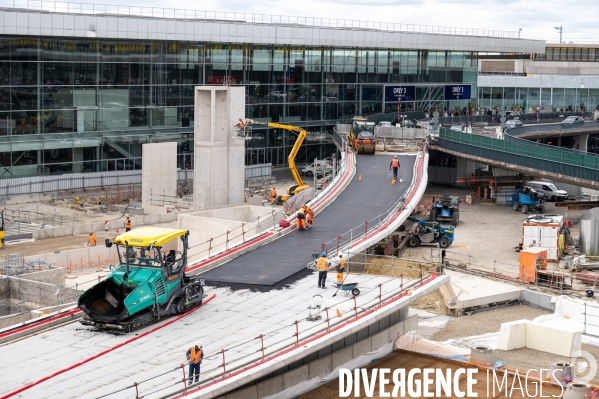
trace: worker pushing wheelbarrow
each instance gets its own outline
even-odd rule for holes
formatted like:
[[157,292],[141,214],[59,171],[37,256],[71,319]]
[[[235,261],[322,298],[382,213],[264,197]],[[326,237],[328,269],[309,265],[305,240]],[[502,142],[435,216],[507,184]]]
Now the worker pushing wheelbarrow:
[[345,283],[348,273],[346,275],[345,264],[345,260],[341,254],[339,257],[339,262],[337,270],[336,283],[338,290],[334,295],[335,297],[339,290],[344,291],[346,296],[348,296],[350,292],[355,296],[357,296],[360,294],[360,290],[357,287],[358,283]]

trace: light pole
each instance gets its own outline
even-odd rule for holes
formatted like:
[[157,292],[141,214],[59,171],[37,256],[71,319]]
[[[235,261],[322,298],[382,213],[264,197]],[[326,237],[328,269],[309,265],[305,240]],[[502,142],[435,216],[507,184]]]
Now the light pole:
[[561,25],[560,27],[556,27],[554,28],[560,32],[560,39],[559,43],[562,43],[562,32],[563,28]]
[[406,115],[401,115],[401,120],[402,136],[402,141],[404,138],[404,128]]
[[520,33],[521,35],[522,28],[519,28],[518,38],[520,38]]

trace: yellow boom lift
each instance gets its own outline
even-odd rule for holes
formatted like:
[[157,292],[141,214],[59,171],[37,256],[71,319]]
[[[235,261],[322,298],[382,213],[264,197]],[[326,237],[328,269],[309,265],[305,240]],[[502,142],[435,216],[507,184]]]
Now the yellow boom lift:
[[238,125],[237,125],[240,130],[244,130],[249,123],[254,124],[265,125],[272,128],[280,128],[297,134],[298,137],[288,157],[289,168],[295,181],[295,185],[290,186],[287,188],[286,195],[278,195],[275,200],[276,205],[286,201],[294,195],[308,188],[301,178],[300,174],[295,164],[295,158],[306,136],[306,130],[302,128],[284,124],[260,122],[249,119],[242,120],[241,117]]

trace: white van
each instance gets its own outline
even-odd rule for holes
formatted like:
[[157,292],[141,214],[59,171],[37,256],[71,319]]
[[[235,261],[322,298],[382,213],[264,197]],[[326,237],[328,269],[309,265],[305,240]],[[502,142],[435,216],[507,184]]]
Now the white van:
[[557,187],[554,184],[551,180],[538,180],[534,181],[530,181],[524,184],[539,192],[543,193],[547,199],[554,202],[559,201],[563,201],[568,199],[568,194],[565,190],[561,190]]

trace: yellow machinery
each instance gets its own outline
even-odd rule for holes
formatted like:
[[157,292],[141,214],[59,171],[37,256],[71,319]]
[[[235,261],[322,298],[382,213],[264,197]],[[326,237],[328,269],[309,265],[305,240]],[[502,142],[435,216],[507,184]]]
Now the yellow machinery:
[[241,120],[238,126],[240,129],[244,129],[249,124],[256,124],[265,125],[272,128],[279,128],[296,133],[298,137],[288,157],[289,167],[296,184],[287,188],[286,195],[280,195],[276,197],[275,202],[277,204],[287,201],[290,197],[308,188],[301,178],[300,174],[295,164],[295,158],[306,136],[306,130],[302,128],[283,124],[268,122],[260,122],[249,119]]
[[374,154],[376,149],[376,140],[374,134],[374,122],[370,122],[366,117],[357,116],[352,118],[352,126],[348,138],[348,143],[358,154],[363,153],[369,153]]

